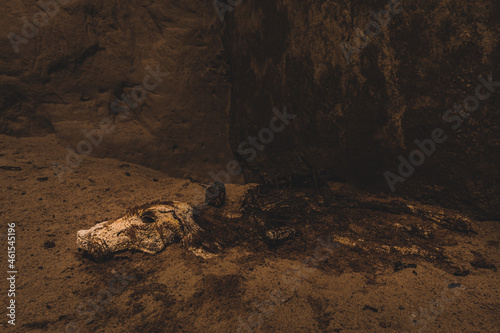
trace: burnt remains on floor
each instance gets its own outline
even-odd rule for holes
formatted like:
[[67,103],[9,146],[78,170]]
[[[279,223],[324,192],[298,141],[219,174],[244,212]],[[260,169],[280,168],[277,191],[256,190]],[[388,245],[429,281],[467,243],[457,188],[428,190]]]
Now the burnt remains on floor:
[[207,251],[217,252],[235,246],[241,246],[253,251],[257,257],[275,256],[298,259],[307,256],[321,257],[320,267],[341,272],[347,269],[355,271],[369,271],[382,268],[394,269],[396,263],[416,261],[422,259],[450,272],[464,271],[470,263],[446,253],[445,248],[455,244],[461,239],[475,236],[475,232],[472,227],[472,220],[455,212],[445,211],[440,207],[378,196],[355,190],[348,190],[348,185],[335,183],[332,187],[325,185],[315,189],[302,186],[281,188],[269,185],[261,185],[248,192],[241,207],[242,217],[228,218],[218,209],[209,207],[198,216],[197,222],[205,231],[203,245]]

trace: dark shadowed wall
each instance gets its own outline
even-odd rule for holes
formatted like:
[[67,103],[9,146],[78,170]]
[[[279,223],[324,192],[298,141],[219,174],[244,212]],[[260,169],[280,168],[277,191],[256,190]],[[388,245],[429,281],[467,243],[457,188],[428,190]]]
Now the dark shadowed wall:
[[[476,110],[468,116],[453,109],[454,104],[461,104],[470,95],[475,96],[480,76],[500,82],[499,2],[494,0],[454,1],[400,1],[399,5],[388,1],[308,1],[276,0],[264,1],[246,0],[226,15],[225,44],[229,52],[233,83],[232,87],[230,137],[232,149],[248,170],[247,178],[260,180],[299,174],[317,173],[355,183],[369,189],[390,191],[385,172],[396,193],[454,204],[462,203],[493,216],[499,217],[500,107],[500,84],[479,89],[480,100],[477,109],[473,98],[466,101]],[[285,107],[297,118],[255,157],[238,153],[239,144],[268,125],[272,107]],[[398,173],[399,155],[420,165],[415,139],[427,143],[427,155],[421,165],[403,167]],[[438,143],[430,144],[434,129]]]

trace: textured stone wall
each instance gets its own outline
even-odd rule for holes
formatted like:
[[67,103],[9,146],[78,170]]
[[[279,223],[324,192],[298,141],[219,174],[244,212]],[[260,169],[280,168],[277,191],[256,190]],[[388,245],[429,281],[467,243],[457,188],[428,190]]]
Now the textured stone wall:
[[[223,167],[232,157],[227,141],[228,119],[228,103],[230,87],[220,36],[222,26],[211,3],[191,0],[174,1],[124,0],[59,0],[57,8],[52,0],[41,0],[38,5],[49,4],[45,9],[36,5],[35,1],[13,0],[3,4],[0,22],[4,33],[0,40],[0,132],[17,136],[47,135],[54,132],[59,142],[76,153],[90,151],[81,141],[88,141],[82,131],[94,133],[94,141],[99,142],[99,134],[95,133],[103,119],[107,130],[100,144],[92,146],[91,156],[116,158],[162,170],[173,176],[190,176],[209,181],[209,172]],[[169,72],[169,76],[160,76],[161,83],[154,80],[148,68],[155,72]],[[78,159],[74,156],[70,161],[75,166]],[[41,21],[48,10],[47,22]],[[154,89],[144,91],[144,85]],[[56,161],[64,166],[66,161]],[[135,93],[139,102],[133,99]]]
[[[45,7],[51,14],[44,19],[42,6],[54,1],[13,0],[6,3],[0,16],[4,35],[0,42],[0,132],[17,136],[55,135],[60,143],[69,148],[68,154],[86,152],[96,157],[110,157],[141,164],[181,177],[189,176],[208,181],[210,172],[217,174],[235,157],[243,167],[247,181],[271,180],[295,175],[342,179],[376,191],[391,191],[391,185],[395,193],[464,207],[498,217],[500,176],[499,88],[493,83],[476,91],[480,75],[485,80],[500,81],[499,2],[493,0],[451,1],[333,1],[249,0],[232,2],[232,7],[218,5],[219,14],[211,1],[91,0],[59,0],[59,8]],[[281,131],[262,133],[284,109],[295,116]],[[481,97],[476,110],[469,112],[453,107],[465,100],[473,107],[475,93]],[[230,162],[232,170],[240,166]]]
[[[396,193],[453,204],[463,204],[493,216],[499,217],[500,105],[499,86],[486,98],[488,88],[481,88],[479,106],[469,117],[453,110],[453,104],[460,104],[470,95],[475,95],[479,75],[500,82],[499,3],[493,0],[455,1],[402,1],[398,4],[387,1],[338,1],[246,0],[226,15],[224,42],[229,53],[233,84],[231,101],[230,138],[233,151],[247,170],[247,179],[258,180],[286,177],[292,174],[315,174],[343,179],[369,189],[391,191],[384,173],[388,171]],[[237,152],[239,144],[266,126],[272,114],[272,107],[285,107],[298,117],[253,159]],[[435,129],[438,141],[434,152],[426,157],[422,165],[401,167],[398,173],[399,157],[419,163],[416,140],[425,142],[432,153],[432,145],[428,140]]]

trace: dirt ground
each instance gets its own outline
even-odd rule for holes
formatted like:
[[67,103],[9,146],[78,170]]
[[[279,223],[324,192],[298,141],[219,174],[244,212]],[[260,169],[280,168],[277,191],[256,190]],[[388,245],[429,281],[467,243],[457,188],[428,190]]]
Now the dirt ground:
[[[330,183],[328,189],[317,192],[304,189],[271,190],[253,185],[227,185],[227,204],[221,209],[209,208],[198,220],[207,232],[207,247],[216,255],[206,260],[180,245],[170,246],[157,255],[124,252],[105,262],[97,263],[83,257],[76,247],[76,232],[106,220],[120,217],[131,207],[157,200],[177,200],[197,205],[204,188],[193,180],[171,178],[157,171],[112,159],[85,157],[73,173],[65,174],[61,183],[52,168],[52,163],[64,160],[66,152],[53,136],[18,139],[2,135],[0,139],[0,207],[2,248],[0,252],[4,281],[7,276],[7,224],[16,223],[16,326],[8,325],[6,314],[8,283],[2,283],[2,330],[9,332],[371,332],[499,332],[499,281],[497,269],[500,259],[498,221],[481,221],[455,212],[394,197],[370,195],[346,184]],[[289,232],[289,237],[275,243],[264,236],[269,230]]]

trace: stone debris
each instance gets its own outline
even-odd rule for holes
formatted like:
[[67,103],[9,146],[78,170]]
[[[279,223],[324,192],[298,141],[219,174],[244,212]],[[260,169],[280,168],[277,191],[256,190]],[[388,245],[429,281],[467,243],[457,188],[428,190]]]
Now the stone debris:
[[274,243],[279,243],[291,237],[295,232],[295,230],[290,228],[279,228],[281,229],[269,230],[264,234],[266,238],[269,242]]
[[191,244],[195,236],[203,230],[193,219],[193,208],[187,204],[180,202],[167,202],[165,203],[155,203],[136,208],[123,217],[113,221],[102,222],[87,230],[81,230],[77,232],[77,244],[79,249],[96,261],[101,261],[110,257],[117,252],[125,250],[136,250],[152,254],[160,252],[169,244],[181,242],[185,245]]
[[226,192],[225,185],[221,182],[217,181],[212,185],[207,188],[206,191],[205,203],[209,206],[220,208],[221,207],[225,204],[226,196]]

